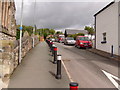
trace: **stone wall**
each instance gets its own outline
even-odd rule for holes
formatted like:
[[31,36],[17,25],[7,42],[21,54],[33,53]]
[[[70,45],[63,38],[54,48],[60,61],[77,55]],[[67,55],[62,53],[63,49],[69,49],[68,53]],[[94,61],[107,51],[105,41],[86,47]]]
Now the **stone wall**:
[[0,33],[2,33],[3,35],[2,34],[2,39],[4,39],[4,35],[5,34],[11,37],[12,38],[8,38],[11,40],[15,40],[16,34],[16,24],[15,13],[16,9],[14,0],[1,0],[3,1],[0,0],[0,25],[1,29],[0,27]]
[[[14,41],[6,40],[0,40],[1,44],[2,42],[2,47],[1,47],[2,49],[0,53],[0,74],[2,78],[7,77],[9,77],[17,66],[18,66],[19,56],[19,40]],[[29,36],[24,36],[22,39],[22,58],[24,58],[26,54],[27,54],[30,49],[32,49],[32,47],[33,37]],[[35,40],[35,44],[36,46],[39,42],[39,36],[34,36]]]

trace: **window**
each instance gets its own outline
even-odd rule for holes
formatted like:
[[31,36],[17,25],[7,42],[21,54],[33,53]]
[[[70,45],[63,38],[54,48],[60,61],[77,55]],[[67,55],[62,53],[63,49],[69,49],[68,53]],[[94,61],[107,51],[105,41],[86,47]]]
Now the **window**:
[[100,43],[106,43],[107,42],[106,39],[106,32],[104,32],[103,35],[103,41]]

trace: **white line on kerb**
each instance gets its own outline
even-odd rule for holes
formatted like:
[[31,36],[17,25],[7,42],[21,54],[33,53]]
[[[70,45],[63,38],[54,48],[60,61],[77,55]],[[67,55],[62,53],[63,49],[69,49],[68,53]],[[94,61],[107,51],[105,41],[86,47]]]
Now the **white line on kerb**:
[[70,74],[63,61],[61,60],[64,67],[69,79],[70,79],[70,82],[74,82]]
[[108,78],[113,84],[117,89],[118,87],[118,90],[120,90],[120,86],[114,79],[118,80],[119,82],[120,80],[120,78],[117,77],[103,70],[102,71]]

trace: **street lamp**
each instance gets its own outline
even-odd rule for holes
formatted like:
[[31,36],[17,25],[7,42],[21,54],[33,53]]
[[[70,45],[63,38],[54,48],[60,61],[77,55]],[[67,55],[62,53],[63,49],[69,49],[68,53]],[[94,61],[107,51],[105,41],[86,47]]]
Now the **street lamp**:
[[36,11],[35,13],[36,5],[36,0],[35,1],[34,8],[34,12],[33,23],[34,27],[33,28],[33,48],[35,45],[35,38],[34,40],[35,32],[35,15]]
[[23,15],[23,0],[22,0],[21,13],[21,24],[19,30],[20,28],[20,35],[19,48],[19,59],[18,64],[21,63],[22,57],[22,49],[21,51],[22,47],[22,32],[23,26],[22,28]]

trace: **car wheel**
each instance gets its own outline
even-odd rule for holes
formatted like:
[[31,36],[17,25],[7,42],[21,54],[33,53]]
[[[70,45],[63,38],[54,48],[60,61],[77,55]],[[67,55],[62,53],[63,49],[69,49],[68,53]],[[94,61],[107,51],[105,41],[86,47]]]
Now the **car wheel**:
[[77,47],[76,44],[73,46]]
[[78,44],[77,47],[78,48],[80,49],[80,46]]

